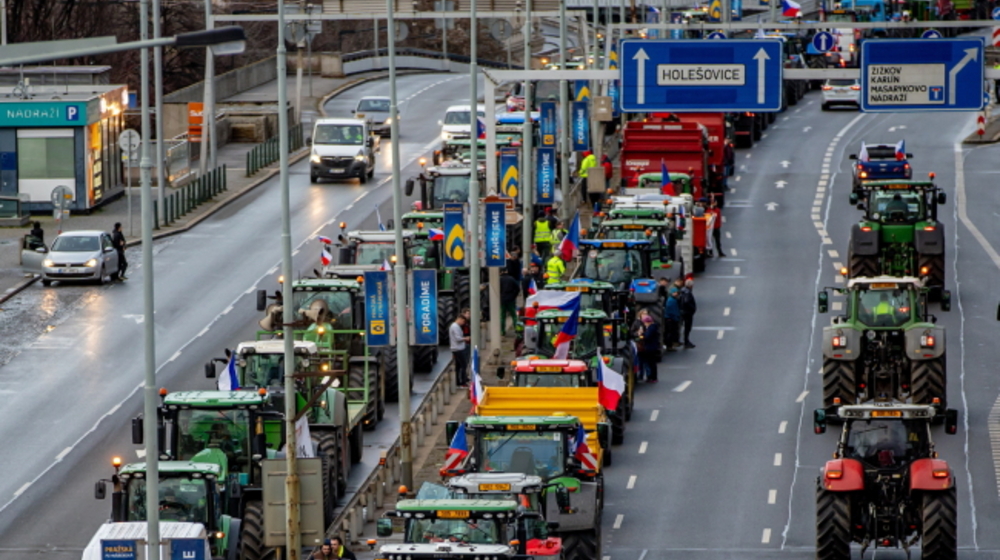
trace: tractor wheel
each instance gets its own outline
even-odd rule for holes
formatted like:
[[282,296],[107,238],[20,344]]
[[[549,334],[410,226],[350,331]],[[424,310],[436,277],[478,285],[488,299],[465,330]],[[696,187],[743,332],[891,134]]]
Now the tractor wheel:
[[242,560],[267,560],[275,557],[275,550],[264,546],[264,524],[262,503],[257,501],[247,503],[241,522],[240,548],[238,558]]
[[634,405],[634,384],[633,361],[630,355],[631,350],[627,350],[622,362],[622,371],[621,373],[626,379],[633,378],[633,391],[629,391],[627,381],[626,384],[626,391],[622,398],[625,403],[624,410],[624,417],[625,421],[630,421],[632,416]]
[[625,438],[625,418],[624,411],[625,407],[622,400],[614,413],[608,415],[611,425],[611,442],[615,445],[619,445],[623,443]]
[[438,307],[438,318],[439,344],[444,345],[449,343],[449,335],[448,330],[450,326],[455,320],[459,312],[458,305],[455,295],[450,294],[439,296]]
[[923,560],[954,560],[957,556],[957,527],[956,492],[954,487],[946,490],[925,492],[923,497],[921,547]]
[[878,259],[877,256],[856,256],[849,250],[849,278],[866,277],[874,277],[879,275]]
[[334,521],[334,514],[338,499],[338,475],[340,459],[335,435],[328,433],[321,435],[314,443],[316,454],[322,461],[324,525],[328,526]]
[[578,531],[559,533],[562,540],[562,544],[563,560],[592,560],[596,558],[601,558],[601,545],[598,530],[593,528],[592,530]]
[[396,351],[398,349],[394,346],[385,348],[382,357],[383,370],[385,373],[385,398],[386,402],[394,403],[399,401],[398,378],[398,363]]
[[856,402],[857,394],[856,371],[856,361],[844,361],[828,359],[824,359],[822,371],[823,379],[823,402],[825,407],[833,406],[835,398],[839,397],[842,404],[852,404]]
[[741,148],[751,148],[753,144],[752,134],[748,133],[749,134],[738,136],[736,138],[736,147]]
[[607,448],[603,450],[602,467],[607,467],[612,465],[613,461],[613,454],[611,448]]
[[828,492],[819,485],[817,489],[816,522],[816,560],[849,560],[851,556],[850,546],[851,540],[851,495],[844,492]]
[[911,362],[911,392],[913,403],[918,404],[931,404],[934,398],[940,398],[940,410],[947,408],[947,385],[945,355],[938,358]]
[[[374,430],[378,422],[377,415],[378,398],[377,383],[373,383],[368,395],[368,399],[363,418],[364,428],[367,430]],[[364,364],[358,363],[349,365],[349,388],[354,389],[363,389],[365,386],[365,368]],[[360,391],[356,391],[348,400],[359,400]],[[375,381],[377,379],[377,372],[368,371]],[[372,363],[369,368],[377,368],[377,364]]]
[[918,257],[918,262],[917,271],[921,270],[926,266],[928,270],[926,285],[931,287],[930,298],[935,301],[940,301],[942,292],[945,284],[945,257],[943,254],[939,255],[924,255],[920,254]]
[[364,435],[363,431],[356,428],[351,431],[348,438],[349,442],[350,460],[351,464],[357,464],[361,462],[364,448]]
[[470,307],[470,279],[468,275],[464,273],[456,273],[453,282],[456,301],[458,307],[457,311]]
[[[415,346],[413,349],[413,372],[428,373],[432,371],[436,362],[437,354],[437,348],[433,346]],[[410,376],[411,390],[412,392],[412,386],[413,376]]]

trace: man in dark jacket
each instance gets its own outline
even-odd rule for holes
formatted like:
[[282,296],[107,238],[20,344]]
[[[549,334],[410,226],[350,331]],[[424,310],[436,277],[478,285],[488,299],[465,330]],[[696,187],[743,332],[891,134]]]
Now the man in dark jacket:
[[127,280],[125,274],[128,264],[125,254],[126,244],[126,240],[122,231],[122,226],[120,222],[114,224],[112,235],[112,242],[113,246],[117,252],[118,260],[118,276],[119,280]]
[[508,315],[515,327],[517,323],[517,311],[516,313],[517,299],[521,288],[516,279],[515,280],[505,268],[501,273],[500,282],[501,322],[501,327],[502,335],[506,335],[507,319]]
[[666,301],[664,313],[664,337],[666,349],[669,353],[675,351],[680,345],[678,341],[679,337],[679,328],[682,318],[678,296],[679,292],[675,290],[671,290]]
[[690,349],[695,348],[694,344],[690,342],[689,336],[692,329],[693,317],[697,310],[697,306],[695,298],[693,295],[693,279],[688,278],[679,293],[679,304],[683,322],[683,339],[684,347]]

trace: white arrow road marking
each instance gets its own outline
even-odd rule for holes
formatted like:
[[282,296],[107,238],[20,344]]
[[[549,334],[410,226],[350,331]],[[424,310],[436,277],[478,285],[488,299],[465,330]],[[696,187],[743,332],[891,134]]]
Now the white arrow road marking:
[[765,104],[765,81],[766,61],[770,59],[763,47],[762,46],[753,58],[758,61],[758,74],[757,103],[761,105]]
[[957,75],[968,63],[977,59],[978,49],[974,48],[965,49],[966,56],[961,59],[949,72],[949,105],[956,105],[956,89]]
[[765,205],[768,211],[775,211],[778,205],[778,203],[774,202],[770,202]]
[[637,101],[636,99],[637,104],[645,104],[645,63],[649,58],[644,49],[640,48],[633,57],[633,60],[637,61]]
[[780,180],[776,182],[776,188],[783,189],[786,185],[788,183],[784,182],[786,181]]
[[786,160],[780,162],[783,168],[788,168],[790,164],[790,162]]
[[809,131],[813,127],[809,126],[807,126],[803,128],[803,131],[804,133]]

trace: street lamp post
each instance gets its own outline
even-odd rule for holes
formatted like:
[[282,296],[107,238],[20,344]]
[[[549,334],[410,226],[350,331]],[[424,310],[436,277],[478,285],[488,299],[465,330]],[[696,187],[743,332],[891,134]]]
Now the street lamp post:
[[[522,232],[522,266],[526,271],[531,262],[532,250],[534,215],[533,204],[534,191],[533,186],[533,138],[534,128],[531,116],[532,104],[532,82],[526,79],[523,83],[524,111],[524,118],[522,138],[523,149],[520,182],[523,203]],[[531,39],[532,33],[532,0],[525,0],[524,41],[524,70],[530,70],[532,61]]]
[[[570,119],[568,95],[569,84],[567,80],[560,80],[560,125],[562,129],[559,134],[560,172],[560,188],[563,198],[563,204],[560,210],[561,216],[564,221],[569,217],[566,213],[572,210],[565,207],[569,188],[569,144],[570,136],[569,127]],[[560,57],[560,69],[568,70],[567,49],[567,18],[565,2],[560,2],[560,20],[559,24],[560,34],[560,43],[559,47]]]
[[[158,224],[165,225],[165,168],[166,161],[165,152],[163,123],[164,119],[163,92],[163,46],[156,46],[154,50],[154,90],[156,114],[155,129],[156,143],[156,159],[158,204],[157,209]],[[160,0],[152,0],[153,16],[153,39],[161,39],[161,17]]]
[[[471,40],[470,53],[470,130],[471,164],[469,200],[470,211],[469,228],[471,233],[470,246],[466,252],[469,256],[470,278],[470,307],[471,315],[470,342],[473,349],[481,346],[481,271],[479,267],[480,236],[479,227],[480,203],[480,190],[478,164],[478,68],[477,60],[478,52],[477,25],[477,0],[470,0],[470,36]],[[484,100],[484,103],[492,103],[492,100]],[[492,153],[485,156],[492,157]]]

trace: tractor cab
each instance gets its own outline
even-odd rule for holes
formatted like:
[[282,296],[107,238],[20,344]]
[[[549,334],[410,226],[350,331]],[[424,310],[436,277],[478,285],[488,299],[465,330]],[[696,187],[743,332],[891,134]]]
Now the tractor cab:
[[[854,323],[867,329],[879,330],[907,328],[916,323],[933,323],[937,321],[928,313],[927,299],[928,291],[921,279],[916,278],[882,276],[873,278],[855,278],[848,280],[846,288],[833,288],[835,293],[846,295],[846,305],[845,314],[832,318],[831,325]],[[828,310],[828,292],[820,292],[819,309],[822,314]]]
[[[420,200],[424,211],[440,209],[447,203],[469,203],[470,182],[472,170],[469,164],[456,161],[444,162],[437,166],[426,168],[417,178],[407,180],[405,187],[405,194],[410,197],[415,186],[419,181],[420,189]],[[481,192],[484,192],[485,170],[484,164],[480,164],[478,172]]]
[[635,279],[652,278],[651,260],[649,252],[650,240],[596,240],[581,240],[582,259],[576,276],[611,283],[618,292],[628,290]]
[[518,502],[512,498],[504,499],[492,499],[401,500],[396,503],[395,509],[385,512],[377,527],[378,535],[383,537],[392,535],[392,521],[397,518],[403,522],[403,543],[430,544],[446,543],[458,548],[482,545],[505,545],[516,538],[516,520],[521,514]]
[[[600,347],[609,350],[612,346],[613,329],[609,329],[608,338],[605,339],[605,324],[612,324],[604,312],[597,309],[581,309],[577,318],[578,323],[576,336],[570,344],[570,355],[577,359],[586,359],[595,355]],[[534,318],[536,325],[526,326],[524,336],[524,353],[542,356],[554,357],[556,349],[556,339],[566,322],[573,316],[573,312],[556,309],[547,309],[537,312]]]
[[600,227],[596,235],[597,239],[616,240],[648,240],[651,244],[647,247],[650,252],[651,265],[653,269],[667,269],[672,267],[675,259],[674,251],[676,243],[674,226],[672,222],[665,220],[634,218],[612,218],[601,222]]
[[[860,190],[864,197],[855,194],[851,194],[851,202],[857,205],[860,210],[865,210],[863,222],[871,222],[871,227],[899,225],[931,227],[937,220],[937,206],[946,203],[946,194],[932,181],[922,181],[882,180],[862,182]],[[921,222],[932,222],[925,225]]]
[[590,366],[582,360],[565,360],[538,358],[528,358],[511,361],[511,385],[522,387],[545,387],[549,388],[566,387],[584,387],[591,386]]
[[[260,388],[283,387],[285,371],[284,366],[284,341],[271,339],[241,343],[237,345],[235,358],[233,360],[233,368],[241,389],[255,390]],[[301,374],[320,364],[321,359],[316,343],[311,341],[294,340],[295,372]],[[206,364],[206,378],[216,378],[215,361]]]
[[[327,278],[354,278],[368,271],[387,270],[395,266],[400,259],[396,254],[395,245],[395,233],[391,231],[377,231],[353,231],[338,235],[338,264],[323,266],[323,276]],[[408,268],[412,268],[408,256],[411,252],[414,232],[403,231],[404,256],[401,263]],[[341,228],[346,225],[342,221]]]
[[581,309],[600,309],[610,316],[615,316],[621,306],[617,299],[613,285],[607,282],[586,278],[574,278],[567,282],[553,282],[545,285],[545,290],[549,290],[569,292],[576,292],[580,294]]
[[[627,193],[631,194],[638,194],[652,192],[659,194],[661,192],[663,184],[663,177],[662,173],[644,173],[639,176],[636,188],[626,189]],[[673,185],[675,193],[693,195],[693,188],[692,175],[685,173],[680,173],[668,172],[670,181]],[[630,191],[637,191],[634,193],[630,193]]]

